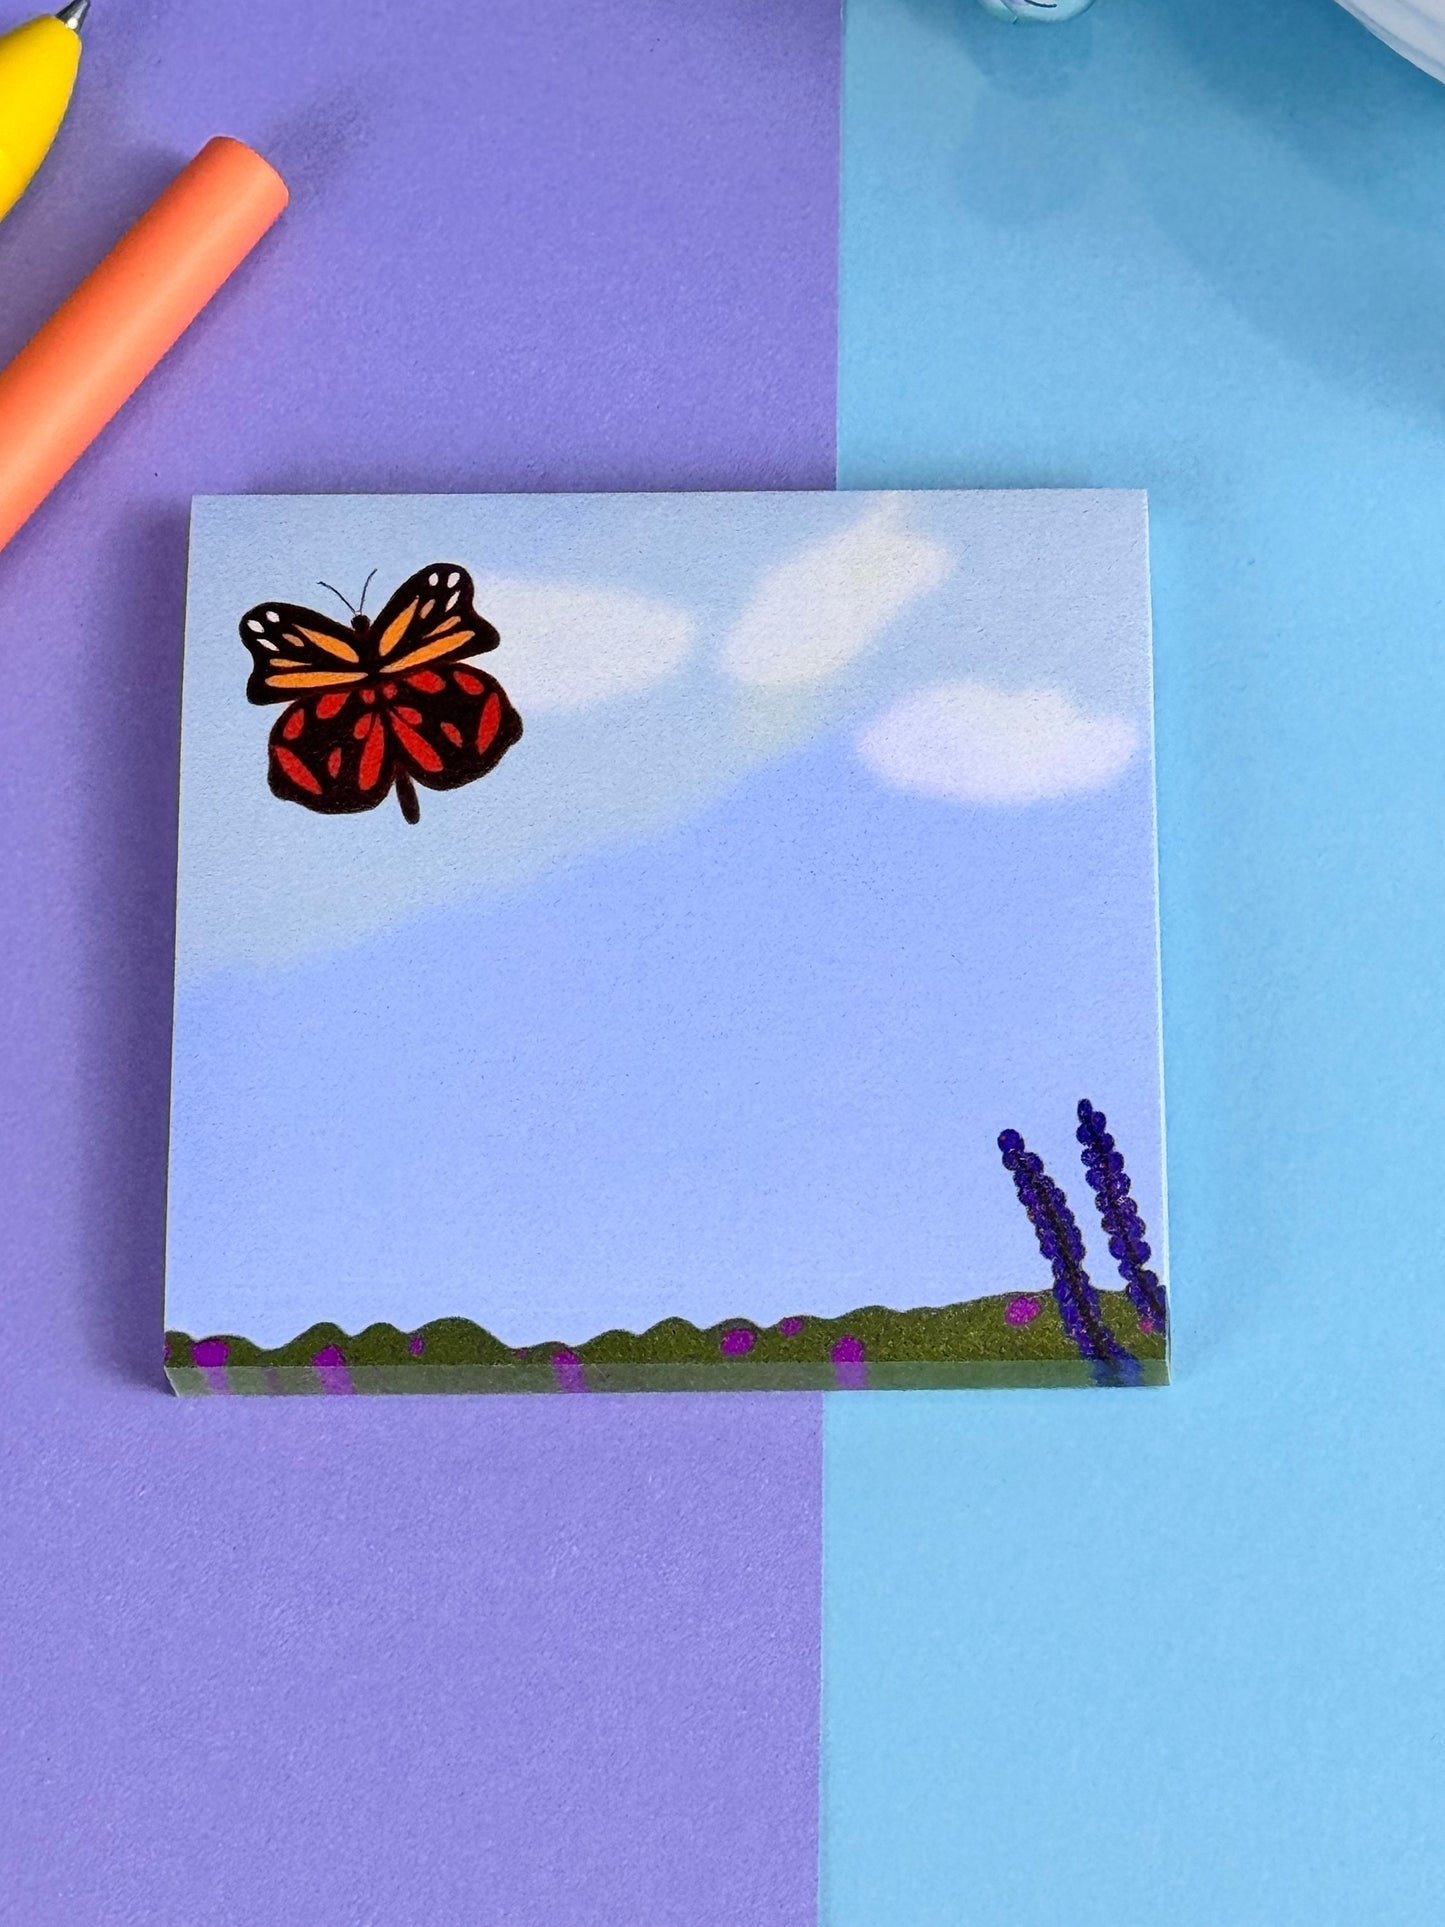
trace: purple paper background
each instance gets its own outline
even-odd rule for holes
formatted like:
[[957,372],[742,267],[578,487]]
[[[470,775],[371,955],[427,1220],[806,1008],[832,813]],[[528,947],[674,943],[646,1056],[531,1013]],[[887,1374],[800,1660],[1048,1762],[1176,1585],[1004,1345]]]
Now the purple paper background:
[[838,22],[836,0],[491,0],[483,7],[215,0],[203,8],[107,0],[94,14],[78,103],[43,179],[0,233],[0,356],[8,355],[194,149],[216,130],[253,140],[283,168],[295,198],[285,223],[0,562],[0,1356],[0,1914],[35,1923],[371,1923],[375,1927],[794,1927],[815,1915],[821,1454],[814,1400],[172,1401],[158,1379],[177,696],[187,500],[201,490],[831,485],[833,466]]

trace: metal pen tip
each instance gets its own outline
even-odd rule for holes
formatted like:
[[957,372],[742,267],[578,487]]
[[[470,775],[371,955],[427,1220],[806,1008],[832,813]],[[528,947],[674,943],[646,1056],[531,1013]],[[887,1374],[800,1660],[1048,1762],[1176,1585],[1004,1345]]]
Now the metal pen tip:
[[91,0],[68,0],[68,4],[61,9],[56,17],[66,26],[70,28],[78,34],[83,26],[91,7]]

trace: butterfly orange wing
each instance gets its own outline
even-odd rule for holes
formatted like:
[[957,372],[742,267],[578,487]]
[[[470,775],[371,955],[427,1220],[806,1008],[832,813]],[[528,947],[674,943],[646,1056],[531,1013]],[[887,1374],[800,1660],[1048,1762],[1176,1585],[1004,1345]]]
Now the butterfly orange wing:
[[253,665],[246,692],[249,702],[263,704],[296,701],[317,690],[345,688],[360,684],[371,672],[364,638],[319,612],[284,602],[258,604],[241,619],[240,636],[252,656]]
[[376,673],[396,675],[494,650],[500,641],[499,631],[476,612],[473,577],[457,564],[437,563],[411,576],[392,596],[371,625],[366,638]]

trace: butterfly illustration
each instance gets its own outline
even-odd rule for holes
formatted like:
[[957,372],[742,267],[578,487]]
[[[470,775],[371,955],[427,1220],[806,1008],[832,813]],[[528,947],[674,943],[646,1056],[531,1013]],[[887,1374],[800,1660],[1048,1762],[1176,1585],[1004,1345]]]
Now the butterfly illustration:
[[475,611],[473,578],[457,564],[436,563],[405,580],[375,618],[354,611],[349,626],[298,604],[263,602],[241,619],[240,634],[254,661],[246,692],[251,704],[288,704],[269,734],[268,785],[277,797],[325,814],[354,813],[376,808],[394,788],[403,814],[412,825],[420,820],[416,784],[436,791],[458,788],[488,773],[522,734],[522,721],[499,682],[466,660],[499,646],[499,631]]

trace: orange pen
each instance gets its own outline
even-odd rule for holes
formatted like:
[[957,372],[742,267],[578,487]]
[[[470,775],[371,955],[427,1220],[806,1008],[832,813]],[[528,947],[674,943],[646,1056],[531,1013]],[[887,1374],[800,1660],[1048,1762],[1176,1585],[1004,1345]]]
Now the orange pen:
[[242,143],[222,137],[210,141],[0,375],[0,547],[7,543],[105,427],[288,205],[286,185],[266,161]]

